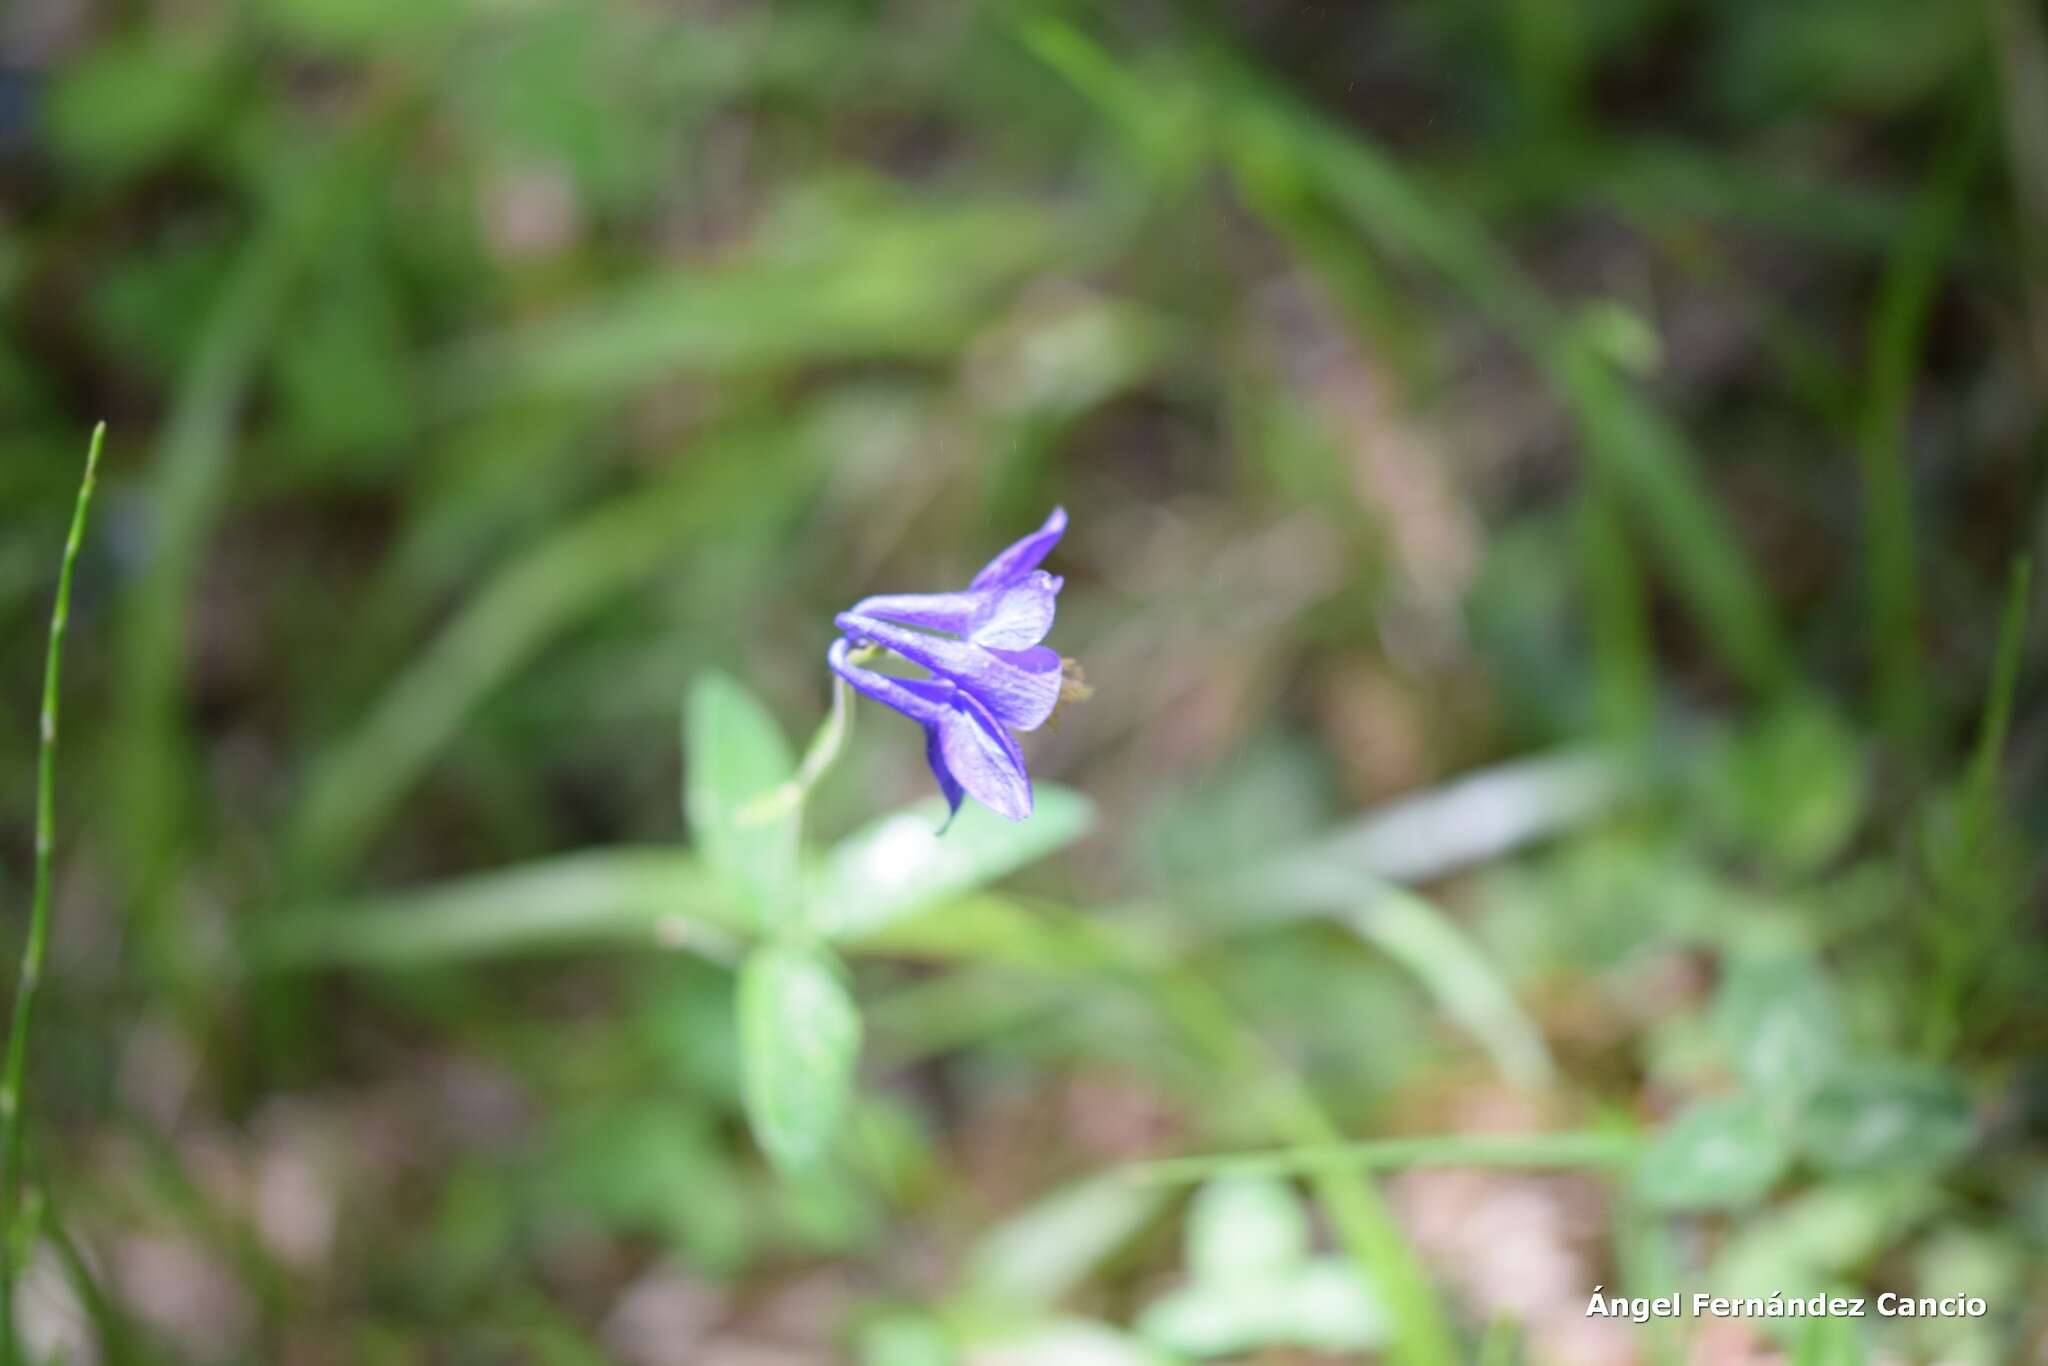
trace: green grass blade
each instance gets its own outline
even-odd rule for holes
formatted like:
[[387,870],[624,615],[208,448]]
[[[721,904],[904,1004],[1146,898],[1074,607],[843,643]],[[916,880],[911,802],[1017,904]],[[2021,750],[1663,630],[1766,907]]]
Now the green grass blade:
[[1594,462],[1579,495],[1577,528],[1587,581],[1595,679],[1595,719],[1608,742],[1626,750],[1646,739],[1655,709],[1655,666],[1646,587],[1625,524],[1623,500],[1606,462]]
[[621,848],[582,852],[413,890],[281,911],[254,922],[246,949],[250,969],[266,973],[337,968],[400,970],[455,965],[530,954],[610,948],[664,946],[690,948],[720,959],[734,958],[745,919],[692,854],[662,848]]
[[775,370],[805,364],[885,359],[936,360],[953,355],[987,316],[994,298],[1008,283],[1056,251],[1066,233],[1056,219],[1028,203],[971,202],[946,205],[844,207],[825,199],[796,216],[825,222],[791,246],[719,268],[675,270],[528,327],[469,339],[432,363],[428,383],[444,413],[462,412],[516,398],[611,400],[681,372],[718,375]]
[[147,496],[152,528],[147,556],[135,575],[121,626],[121,692],[116,726],[120,759],[120,819],[142,950],[161,976],[177,981],[183,974],[177,931],[163,922],[160,907],[169,863],[191,813],[192,762],[184,717],[185,658],[194,588],[208,542],[226,504],[236,426],[285,309],[288,297],[324,240],[337,206],[364,179],[381,139],[381,126],[359,144],[331,154],[330,164],[293,193],[249,245],[200,335],[153,458]]
[[1648,525],[1674,579],[1730,667],[1755,690],[1775,693],[1790,682],[1791,664],[1775,614],[1738,538],[1708,494],[1683,435],[1604,362],[1590,354],[1559,307],[1489,239],[1477,220],[1431,197],[1374,148],[1305,111],[1242,70],[1224,66],[1215,83],[1229,92],[1227,154],[1239,179],[1287,176],[1314,188],[1363,235],[1401,259],[1422,263],[1454,285],[1527,352],[1577,419],[1592,457],[1607,464]]
[[1139,1184],[1191,1185],[1222,1177],[1295,1177],[1333,1171],[1392,1171],[1432,1167],[1483,1167],[1528,1170],[1624,1169],[1640,1156],[1641,1140],[1625,1132],[1582,1131],[1520,1135],[1469,1134],[1296,1146],[1267,1151],[1162,1159],[1133,1164],[1121,1170],[1123,1178]]
[[723,672],[708,672],[695,678],[685,692],[683,708],[684,808],[695,850],[765,927],[793,924],[800,909],[798,852],[801,804],[750,810],[790,781],[795,763],[787,739],[773,713],[739,682]]
[[[1555,1079],[1555,1066],[1540,1034],[1497,971],[1465,933],[1424,898],[1376,875],[1366,864],[1382,842],[1367,837],[1378,832],[1370,824],[1262,862],[1215,890],[1216,911],[1243,926],[1268,925],[1290,918],[1317,916],[1339,924],[1399,963],[1421,984],[1440,1009],[1474,1037],[1509,1080],[1520,1086],[1541,1087]],[[1381,827],[1400,832],[1411,843],[1422,843],[1423,821],[1395,824],[1383,817]]]
[[791,450],[785,441],[742,438],[715,457],[701,457],[685,474],[610,502],[510,560],[397,678],[356,728],[318,761],[296,818],[293,843],[296,870],[317,886],[356,855],[479,704],[567,627],[688,549],[693,536],[720,524],[765,488],[782,490],[800,482],[788,467]]
[[1985,120],[1975,115],[1943,151],[1910,227],[1886,269],[1869,334],[1865,401],[1859,421],[1857,446],[1861,483],[1867,625],[1877,690],[1876,711],[1895,741],[1909,750],[1919,744],[1927,723],[1911,492],[1905,461],[1905,424],[1933,298],[1959,229],[1987,143]]
[[924,800],[883,817],[841,840],[826,858],[807,895],[809,927],[828,937],[856,942],[877,935],[931,907],[987,885],[1082,838],[1095,825],[1095,806],[1085,795],[1052,783],[1035,784],[1035,812],[1028,820],[1012,823],[975,804],[965,805],[942,837],[938,832],[947,815],[943,799]]
[[1094,1270],[1144,1230],[1162,1211],[1171,1192],[1151,1189],[1099,1175],[1059,1189],[999,1223],[981,1236],[967,1258],[961,1292],[968,1301],[1009,1315],[1051,1309],[1087,1280]]
[[31,1252],[18,1224],[24,1184],[26,1073],[30,1030],[46,957],[51,913],[55,833],[55,783],[63,650],[75,567],[84,534],[106,430],[102,422],[93,431],[61,563],[49,631],[39,725],[35,845],[32,901],[7,1042],[4,1075],[0,1075],[0,1346],[11,1358],[15,1349],[13,1314],[17,1259]]
[[1534,1089],[1554,1084],[1557,1070],[1540,1033],[1496,971],[1465,933],[1422,897],[1387,885],[1367,904],[1336,917],[1405,968],[1426,987],[1444,1012],[1477,1039],[1504,1076],[1517,1086]]

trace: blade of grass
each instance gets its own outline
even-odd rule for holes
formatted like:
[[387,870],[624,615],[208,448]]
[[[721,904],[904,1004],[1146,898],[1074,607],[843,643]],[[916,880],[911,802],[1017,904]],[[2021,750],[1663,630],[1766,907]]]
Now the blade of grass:
[[[1338,1144],[1342,1136],[1300,1075],[1270,1050],[1209,981],[1124,928],[1106,921],[1047,911],[1039,920],[1070,944],[1074,958],[1125,984],[1178,1032],[1220,1086],[1232,1086],[1278,1141],[1295,1148]],[[1459,1344],[1428,1275],[1377,1187],[1360,1172],[1336,1169],[1311,1175],[1312,1189],[1328,1215],[1338,1243],[1387,1302],[1397,1326],[1390,1359],[1411,1366],[1451,1366],[1460,1359]]]
[[[2019,901],[2001,858],[1998,780],[2023,658],[2031,592],[2031,560],[2022,556],[2013,567],[1976,745],[1958,797],[1950,848],[1938,849],[1934,868],[1937,894],[1929,900],[1926,927],[1932,961],[1924,1039],[1925,1050],[1936,1057],[1947,1053],[1964,1030],[1972,984],[1986,979]],[[2009,963],[2025,963],[2025,957],[2014,956]]]
[[735,958],[745,918],[722,898],[702,865],[685,851],[658,848],[625,848],[588,851],[465,878],[426,888],[278,912],[252,923],[246,958],[255,971],[284,972],[331,968],[414,969],[581,948],[628,946],[692,947],[715,958]]
[[1607,463],[1647,523],[1675,581],[1729,666],[1755,690],[1773,694],[1791,682],[1790,662],[1775,615],[1738,539],[1702,484],[1697,460],[1677,428],[1588,349],[1557,305],[1490,240],[1476,219],[1432,198],[1373,147],[1307,111],[1257,77],[1224,59],[1210,84],[1227,99],[1226,160],[1239,179],[1289,175],[1313,187],[1363,234],[1405,259],[1421,262],[1458,288],[1529,355],[1581,426],[1591,457]]
[[153,1359],[144,1344],[144,1335],[130,1322],[124,1309],[100,1284],[94,1265],[54,1210],[45,1221],[43,1236],[60,1258],[86,1318],[91,1323],[100,1357],[109,1366],[130,1366]]
[[1734,533],[1703,485],[1695,455],[1679,429],[1614,373],[1609,365],[1569,341],[1545,346],[1536,355],[1563,399],[1572,408],[1593,459],[1606,463],[1646,523],[1648,536],[1664,558],[1665,566],[1727,666],[1757,693],[1781,695],[1792,681],[1792,665],[1769,600]]
[[[1378,1188],[1360,1172],[1338,1170],[1311,1174],[1311,1186],[1329,1217],[1339,1243],[1387,1303],[1397,1327],[1390,1358],[1407,1366],[1453,1366],[1460,1358],[1460,1347],[1430,1278]],[[1221,1077],[1235,1077],[1284,1143],[1312,1147],[1337,1143],[1342,1135],[1297,1073],[1271,1054],[1207,982],[1186,971],[1161,970],[1155,965],[1133,965],[1139,984],[1209,1058]]]
[[[1508,857],[1522,848],[1596,824],[1636,794],[1628,773],[1595,751],[1568,749],[1509,761],[1450,778],[1438,786],[1385,802],[1315,838],[1299,850],[1283,851],[1270,861],[1276,865],[1305,854],[1361,878],[1405,884],[1421,883]],[[1355,902],[1372,889],[1356,881],[1335,884],[1320,878],[1309,884],[1318,894],[1327,888],[1340,905]],[[1243,900],[1263,903],[1248,880]]]
[[943,358],[953,355],[985,320],[994,297],[1033,266],[1061,251],[1074,228],[1026,203],[967,202],[953,205],[806,206],[805,222],[822,222],[793,245],[718,268],[675,270],[528,327],[467,339],[431,363],[428,383],[444,416],[519,399],[606,400],[682,372],[718,375],[836,361]]
[[1456,924],[1425,899],[1362,868],[1349,837],[1343,835],[1265,860],[1214,889],[1217,911],[1242,926],[1268,926],[1290,918],[1319,917],[1341,926],[1406,968],[1442,1011],[1478,1041],[1505,1077],[1520,1087],[1542,1087],[1555,1079],[1555,1066],[1540,1032],[1524,1012],[1492,963]]
[[294,287],[322,244],[339,208],[372,171],[393,125],[388,110],[288,196],[248,247],[201,333],[192,361],[181,378],[170,418],[152,459],[147,501],[151,514],[151,541],[122,618],[121,693],[117,722],[121,832],[125,839],[128,878],[141,953],[158,977],[182,993],[191,982],[177,931],[163,917],[164,884],[191,810],[192,763],[184,718],[184,659],[195,583],[205,548],[225,504],[236,424]]
[[1515,1085],[1535,1091],[1556,1081],[1556,1067],[1540,1033],[1494,968],[1461,929],[1420,896],[1386,884],[1366,905],[1335,914],[1335,918],[1401,965],[1426,987],[1444,1012],[1477,1040],[1504,1076]]
[[1110,1177],[1095,1176],[1055,1192],[992,1228],[978,1240],[963,1269],[962,1294],[967,1300],[1009,1315],[1050,1310],[1159,1215],[1169,1193],[1138,1188]]
[[1869,332],[1865,402],[1859,422],[1857,446],[1861,482],[1867,625],[1880,720],[1895,742],[1910,754],[1920,746],[1927,724],[1910,486],[1905,464],[1904,427],[1933,297],[1964,216],[1969,190],[1984,159],[1989,124],[1978,114],[1982,103],[1973,103],[1973,111],[1942,151],[1907,232],[1887,266]]
[[293,829],[294,871],[315,890],[355,856],[479,703],[570,624],[687,550],[694,536],[731,519],[736,508],[770,490],[790,498],[805,486],[790,467],[797,443],[747,431],[695,459],[682,475],[614,500],[512,559],[389,687],[362,722],[317,761]]
[[1151,1160],[1122,1168],[1124,1178],[1142,1184],[1194,1184],[1225,1177],[1294,1177],[1333,1171],[1387,1171],[1429,1167],[1488,1167],[1533,1170],[1625,1167],[1638,1158],[1642,1146],[1636,1135],[1624,1132],[1585,1131],[1518,1135],[1466,1134],[1301,1146],[1265,1151]]
[[0,1288],[0,1348],[13,1357],[16,1341],[13,1316],[17,1258],[28,1253],[17,1220],[24,1180],[26,1071],[30,1030],[44,966],[51,914],[55,829],[55,784],[63,646],[67,628],[74,570],[83,539],[105,435],[104,422],[93,431],[61,563],[49,631],[39,729],[34,867],[31,908],[8,1034],[4,1076],[0,1076]]
[[[1336,1145],[1342,1136],[1300,1076],[1249,1028],[1212,984],[1126,924],[1047,906],[1029,916],[1031,936],[1051,943],[1033,957],[1056,974],[1087,973],[1093,981],[1114,980],[1150,1006],[1177,1033],[1217,1086],[1231,1088],[1278,1142],[1300,1149]],[[1378,1189],[1358,1171],[1334,1170],[1314,1174],[1311,1182],[1343,1249],[1386,1300],[1398,1324],[1392,1359],[1410,1366],[1451,1366],[1460,1359],[1459,1345],[1430,1280]]]
[[1646,587],[1628,536],[1617,482],[1605,462],[1594,462],[1579,496],[1577,529],[1589,592],[1595,680],[1595,719],[1606,741],[1625,751],[1645,741],[1655,709],[1655,680]]

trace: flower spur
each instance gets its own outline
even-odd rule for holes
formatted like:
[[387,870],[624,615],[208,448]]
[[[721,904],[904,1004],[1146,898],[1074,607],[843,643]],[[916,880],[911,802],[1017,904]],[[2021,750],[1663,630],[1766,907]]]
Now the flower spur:
[[[1022,755],[1010,730],[1031,731],[1043,724],[1059,703],[1063,686],[1063,660],[1041,642],[1052,625],[1062,579],[1038,567],[1064,533],[1067,517],[1056,507],[1042,527],[996,555],[963,591],[943,593],[883,595],[866,598],[835,619],[842,635],[828,651],[828,663],[852,688],[918,722],[926,732],[927,761],[954,814],[968,795],[1008,819],[1023,820],[1032,813],[1032,786]],[[904,678],[867,669],[859,662],[862,649],[877,645],[927,670],[929,678]]]

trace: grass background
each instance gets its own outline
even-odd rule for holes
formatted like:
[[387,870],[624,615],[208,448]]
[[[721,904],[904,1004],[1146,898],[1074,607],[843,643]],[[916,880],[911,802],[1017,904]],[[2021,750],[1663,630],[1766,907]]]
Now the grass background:
[[[1205,1356],[1431,1362],[2038,1360],[2048,1213],[2039,836],[2048,820],[2048,750],[2025,565],[2039,545],[2048,364],[2048,17],[2028,2],[1602,0],[1338,4],[257,0],[190,4],[15,0],[0,18],[0,894],[10,942],[28,926],[42,633],[89,428],[111,428],[70,620],[54,934],[30,1072],[20,1327],[38,1361],[1111,1363]],[[685,837],[677,714],[686,681],[710,669],[742,679],[799,740],[824,713],[831,614],[864,593],[957,583],[1058,501],[1073,513],[1056,647],[1083,664],[1096,694],[1026,746],[1036,772],[1091,801],[847,950],[867,1043],[840,1157],[801,1181],[772,1174],[741,1121],[730,910]],[[1985,1318],[1845,1324],[1587,1319],[1592,1291],[1982,1294]],[[870,708],[808,814],[819,849],[929,788],[914,730]],[[1273,1323],[1274,1277],[1335,1265],[1375,1313]],[[1287,1180],[1201,1184],[1242,1148]]]

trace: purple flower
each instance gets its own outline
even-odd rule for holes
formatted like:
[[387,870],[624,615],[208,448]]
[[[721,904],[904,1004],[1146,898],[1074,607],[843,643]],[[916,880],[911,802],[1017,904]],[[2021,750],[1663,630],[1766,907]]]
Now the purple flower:
[[[1030,731],[1044,723],[1060,700],[1063,681],[1062,659],[1040,643],[1051,627],[1062,579],[1038,568],[1066,529],[1066,513],[1056,507],[1041,529],[999,553],[963,591],[947,593],[870,596],[835,619],[843,635],[827,653],[830,666],[855,689],[917,721],[926,730],[928,762],[953,812],[968,794],[1008,819],[1022,820],[1032,813],[1031,780],[1010,729]],[[866,669],[853,659],[856,648],[878,645],[929,671],[928,679],[901,678]]]

